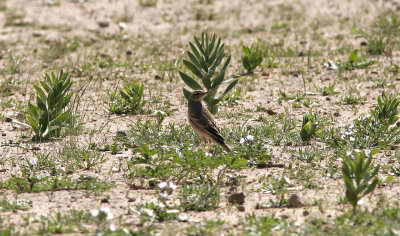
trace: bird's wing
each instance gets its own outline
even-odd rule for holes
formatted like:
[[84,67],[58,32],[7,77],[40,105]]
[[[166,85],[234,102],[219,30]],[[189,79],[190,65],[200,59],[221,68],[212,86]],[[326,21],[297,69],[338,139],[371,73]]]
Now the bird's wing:
[[193,123],[195,123],[200,129],[205,131],[206,132],[211,136],[213,136],[221,139],[223,140],[225,139],[221,136],[220,131],[211,115],[207,109],[208,108],[204,108],[202,113],[192,114],[189,117]]

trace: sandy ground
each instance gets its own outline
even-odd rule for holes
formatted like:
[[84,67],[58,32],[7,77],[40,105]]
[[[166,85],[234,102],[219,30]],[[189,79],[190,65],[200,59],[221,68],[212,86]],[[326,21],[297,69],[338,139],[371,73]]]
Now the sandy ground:
[[[326,60],[346,60],[348,53],[339,53],[344,48],[360,48],[361,39],[357,38],[353,31],[354,26],[361,28],[370,26],[376,17],[385,10],[392,9],[398,13],[400,1],[295,1],[249,1],[208,1],[159,0],[155,6],[143,7],[136,1],[125,0],[71,1],[64,0],[48,1],[0,0],[0,6],[5,6],[0,12],[0,69],[14,65],[18,70],[12,73],[2,73],[0,83],[11,78],[17,82],[11,86],[13,94],[9,97],[0,97],[2,103],[11,98],[23,105],[32,100],[33,84],[42,79],[44,72],[64,68],[70,71],[81,72],[82,76],[74,73],[75,90],[93,74],[94,78],[83,97],[79,109],[85,130],[99,130],[92,139],[100,146],[113,141],[117,131],[128,131],[140,116],[110,115],[104,102],[108,89],[121,88],[123,83],[115,78],[116,74],[131,80],[140,78],[147,88],[146,96],[150,99],[150,94],[161,96],[162,102],[169,101],[172,114],[165,119],[164,124],[186,122],[186,104],[182,94],[183,83],[176,72],[174,82],[154,80],[161,70],[156,66],[159,61],[174,60],[188,47],[187,42],[204,30],[216,33],[222,37],[233,59],[227,73],[231,75],[243,72],[240,56],[241,45],[248,45],[260,38],[271,44],[296,49],[306,55],[311,44],[317,56],[311,57],[311,69],[306,74],[313,79],[305,85],[307,92],[315,92],[315,86],[324,86],[334,83],[341,94],[334,96],[311,96],[320,106],[313,108],[325,115],[332,115],[337,111],[336,124],[343,126],[373,107],[377,97],[382,91],[395,92],[396,87],[386,88],[373,88],[367,79],[385,76],[397,86],[400,77],[388,73],[384,70],[390,63],[390,57],[379,57],[379,63],[366,70],[343,71],[343,80],[338,80],[338,73],[325,67]],[[184,213],[194,222],[210,219],[222,219],[237,226],[248,214],[286,216],[299,226],[310,217],[334,218],[350,206],[337,204],[338,199],[344,196],[344,185],[342,179],[323,178],[318,173],[313,180],[318,183],[319,189],[305,189],[300,181],[294,180],[293,186],[301,190],[293,190],[307,205],[299,208],[281,208],[255,209],[257,204],[277,199],[276,195],[260,191],[262,184],[259,180],[260,176],[281,177],[285,168],[246,169],[239,172],[246,177],[240,188],[246,195],[245,212],[239,212],[236,207],[228,204],[224,195],[219,208],[214,211]],[[75,209],[93,210],[105,205],[126,224],[139,224],[138,214],[130,213],[129,207],[157,200],[155,190],[135,190],[130,188],[122,173],[110,171],[118,162],[118,157],[105,152],[108,161],[92,171],[84,171],[87,175],[96,176],[103,180],[115,181],[115,187],[98,195],[86,196],[85,191],[61,191],[17,194],[13,191],[0,189],[6,199],[32,200],[32,205],[25,211],[0,213],[1,218],[8,219],[22,229],[26,228],[23,220],[26,216],[36,219],[43,215]],[[247,78],[240,82],[244,104],[235,106],[223,106],[216,119],[221,127],[247,123],[246,119],[228,118],[222,114],[233,112],[253,117],[268,116],[266,112],[245,112],[260,105],[281,114],[287,109],[292,117],[299,120],[310,108],[294,108],[288,100],[280,104],[277,100],[280,91],[291,93],[303,91],[303,81],[299,68],[307,68],[307,56],[297,57],[278,57],[274,59],[280,63],[279,68],[258,70],[256,79]],[[69,137],[48,143],[33,144],[28,141],[32,134],[27,130],[13,127],[5,118],[20,118],[21,111],[16,103],[10,107],[0,107],[0,143],[20,142],[25,149],[3,145],[0,149],[0,181],[5,181],[13,174],[20,174],[19,165],[27,158],[31,158],[36,154],[29,149],[36,146],[44,151],[52,151],[63,145]],[[400,195],[399,180],[396,176],[389,186],[377,189],[366,202],[385,196],[388,200]],[[367,98],[367,103],[352,106],[339,104],[339,98],[354,90],[358,96]],[[268,146],[274,153],[276,163],[287,163],[294,160],[282,146]],[[51,52],[54,41],[70,46],[75,42],[79,42],[80,46],[57,57]],[[94,58],[111,58],[116,64],[112,67],[96,68],[84,66],[96,63]],[[88,144],[88,133],[70,139],[84,145]],[[391,57],[395,65],[399,60],[399,51],[395,51]],[[322,201],[323,213],[313,203],[318,199]],[[391,163],[380,154],[378,163]],[[313,40],[314,24],[318,24],[316,31],[317,39]],[[100,203],[106,196],[110,198],[108,203]],[[133,151],[127,150],[123,154],[130,157]],[[142,115],[142,119],[155,119],[148,115]],[[157,229],[165,229],[165,224],[158,224]],[[326,166],[328,162],[320,162],[320,166]],[[185,227],[190,223],[182,223],[180,227]],[[170,202],[180,202],[173,197]]]

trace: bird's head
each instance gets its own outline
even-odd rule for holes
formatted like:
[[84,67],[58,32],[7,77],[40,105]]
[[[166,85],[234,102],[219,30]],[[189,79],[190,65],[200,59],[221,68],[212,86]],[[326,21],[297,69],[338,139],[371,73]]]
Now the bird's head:
[[207,95],[211,93],[210,91],[208,92],[207,92],[200,90],[196,90],[194,91],[193,91],[190,97],[190,101],[199,102],[197,101],[202,101]]

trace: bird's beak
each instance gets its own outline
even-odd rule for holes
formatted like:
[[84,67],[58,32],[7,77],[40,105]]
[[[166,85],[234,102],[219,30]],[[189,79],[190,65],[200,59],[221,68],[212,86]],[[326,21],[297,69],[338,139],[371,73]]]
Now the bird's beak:
[[211,93],[211,91],[208,91],[204,93],[203,98],[205,97]]

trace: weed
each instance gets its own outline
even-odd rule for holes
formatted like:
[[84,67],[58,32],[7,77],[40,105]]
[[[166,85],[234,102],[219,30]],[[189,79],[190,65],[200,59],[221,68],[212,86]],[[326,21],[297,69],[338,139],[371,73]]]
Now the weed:
[[198,211],[213,210],[219,207],[220,197],[220,191],[217,185],[203,184],[204,185],[183,184],[181,189],[181,193],[179,198],[181,203],[181,206],[184,211]]
[[323,96],[335,95],[340,93],[340,91],[339,90],[335,88],[335,84],[333,83],[327,86],[319,87],[315,86],[316,91]]
[[377,176],[379,168],[379,165],[375,167],[371,165],[373,155],[379,152],[378,148],[371,151],[363,150],[355,150],[349,155],[344,155],[343,160],[342,173],[346,188],[346,198],[353,207],[353,213],[356,214],[356,208],[360,199],[374,190],[378,182],[378,178]]
[[71,88],[72,82],[68,73],[61,71],[58,78],[52,71],[51,76],[45,72],[46,82],[40,82],[43,89],[36,85],[34,87],[37,93],[36,100],[37,105],[35,106],[28,101],[28,113],[26,117],[31,127],[32,131],[36,134],[33,139],[40,141],[43,139],[47,139],[59,136],[62,127],[72,119],[72,114],[71,109],[65,110],[69,103],[73,94],[74,93],[68,93],[70,88]]
[[[224,81],[226,69],[229,64],[231,57],[230,55],[225,54],[224,49],[225,45],[221,43],[221,39],[215,35],[210,35],[207,33],[202,33],[201,38],[194,37],[194,45],[191,41],[189,43],[191,50],[186,52],[189,57],[189,60],[183,60],[184,65],[199,79],[202,81],[204,87],[212,93],[203,100],[207,103],[208,108],[212,114],[216,114],[218,111],[218,104],[227,93],[235,86],[239,79],[226,80]],[[194,79],[182,71],[178,71],[183,81],[193,90],[203,90],[202,86]],[[222,83],[229,83],[229,84],[220,98],[215,98],[218,89]],[[184,96],[189,100],[191,92],[184,88],[183,87]],[[217,68],[219,67],[225,57],[226,58],[224,63],[218,74],[216,72]],[[214,79],[210,79],[215,75]]]
[[276,218],[273,216],[257,216],[254,214],[246,216],[245,221],[243,224],[242,232],[243,230],[243,235],[271,235],[274,230],[273,228],[274,228],[280,224],[280,220]]
[[151,7],[156,6],[157,2],[157,0],[138,0],[139,4],[144,7]]
[[261,51],[258,48],[254,43],[250,48],[246,46],[243,46],[242,51],[242,62],[244,67],[247,71],[248,73],[252,73],[254,69],[260,65],[262,61],[263,60]]
[[358,50],[355,49],[350,52],[348,59],[345,63],[333,63],[335,62],[329,60],[328,63],[325,64],[328,68],[340,71],[344,69],[346,70],[363,69],[368,68],[369,66],[377,64],[378,61],[374,59],[368,59],[365,55],[361,57],[358,54]]
[[141,113],[143,108],[147,102],[143,101],[144,97],[143,93],[144,89],[144,85],[135,82],[126,86],[121,90],[119,90],[119,94],[116,92],[112,92],[108,94],[109,98],[107,102],[108,102],[109,108],[108,110],[112,113],[120,114],[123,113],[137,114]]
[[307,115],[303,116],[302,127],[300,131],[300,137],[303,142],[307,142],[311,140],[311,138],[315,136],[317,133],[318,132],[317,127],[312,116],[312,110],[309,111],[311,112]]
[[367,102],[367,98],[366,97],[356,96],[352,95],[354,94],[350,94],[343,97],[341,97],[339,102],[340,104],[349,105],[362,104]]

